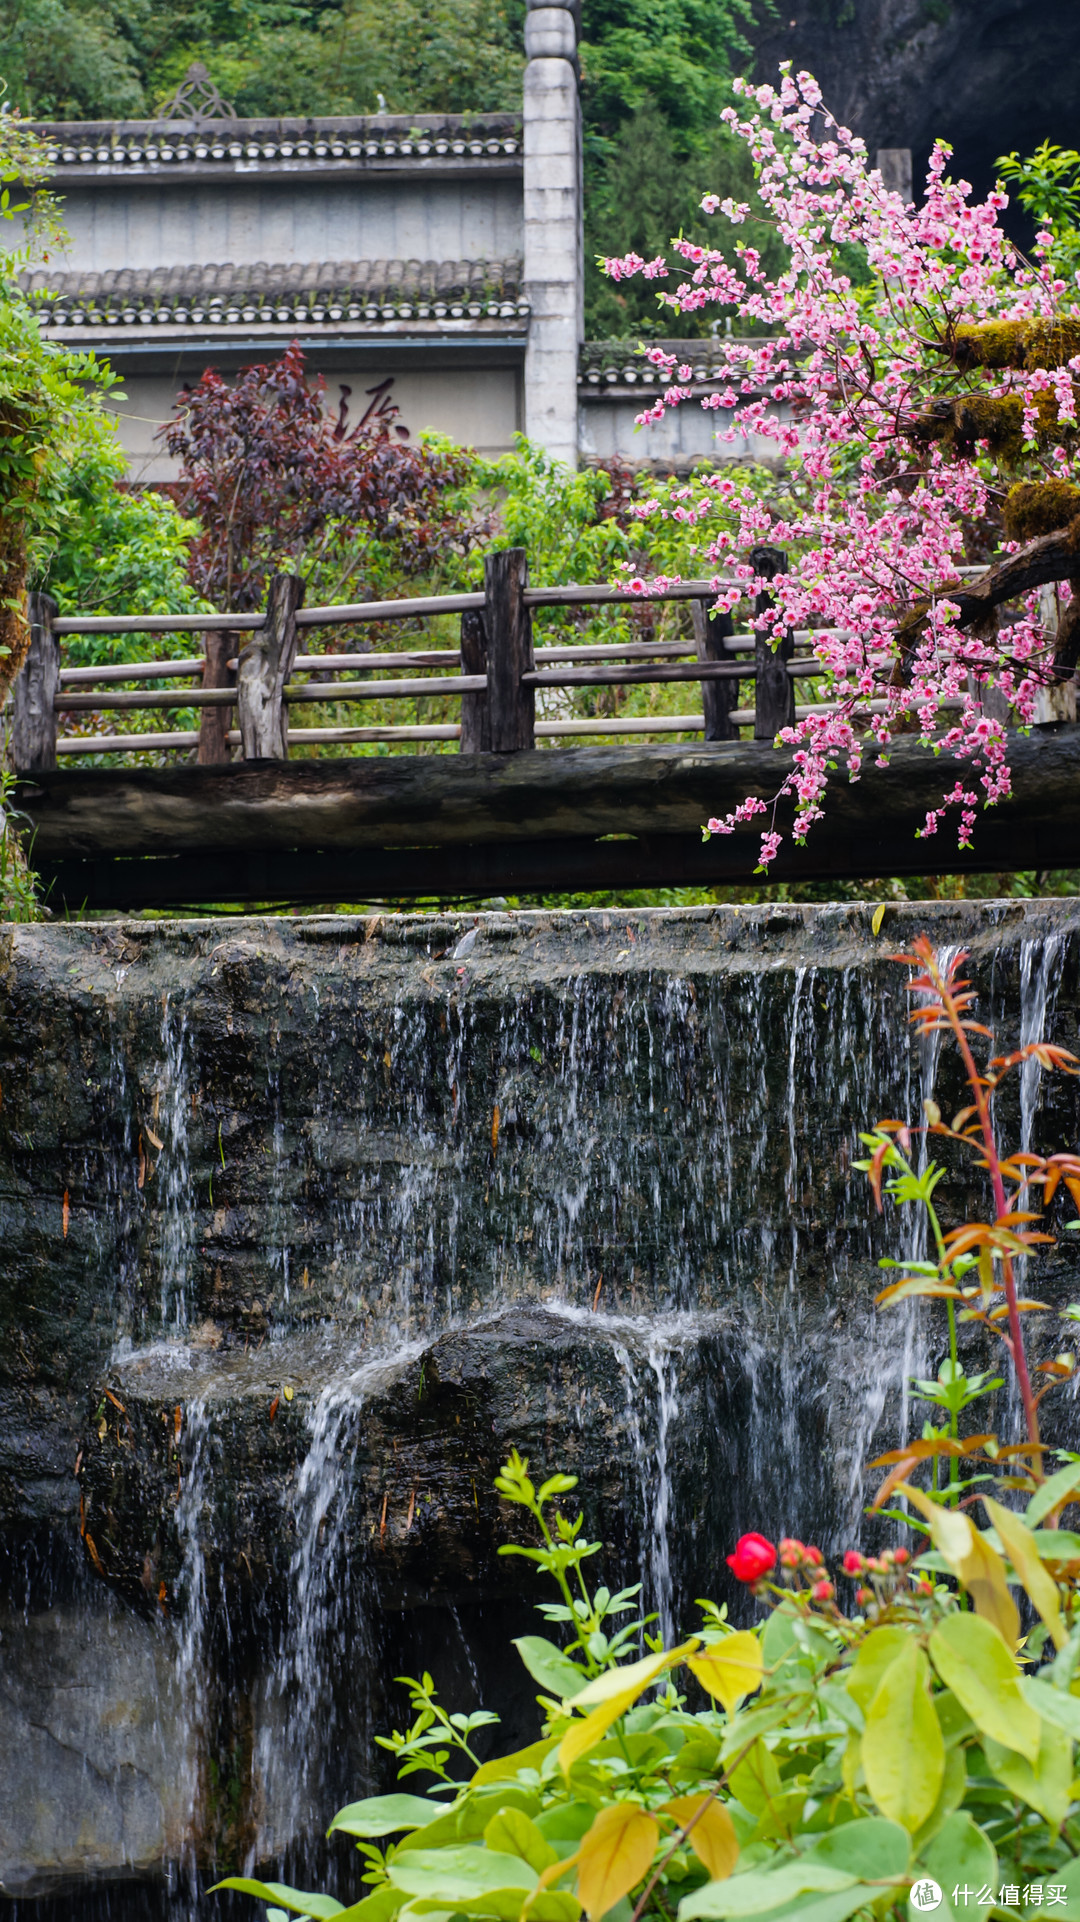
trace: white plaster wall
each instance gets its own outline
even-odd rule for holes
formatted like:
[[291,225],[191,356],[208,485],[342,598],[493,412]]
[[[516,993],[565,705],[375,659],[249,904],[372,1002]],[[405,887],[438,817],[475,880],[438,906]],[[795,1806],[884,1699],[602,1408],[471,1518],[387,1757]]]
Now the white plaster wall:
[[694,398],[666,411],[662,420],[637,428],[635,418],[656,396],[643,393],[639,396],[581,401],[578,410],[579,449],[583,458],[610,458],[618,455],[632,461],[674,461],[709,455],[718,460],[748,458],[776,459],[776,445],[757,436],[739,436],[729,442],[718,437],[730,426],[732,416],[729,410],[705,410]]
[[221,185],[199,184],[191,179],[140,184],[105,180],[91,189],[76,185],[65,194],[63,212],[71,241],[56,264],[70,270],[146,269],[181,264],[240,264],[390,259],[447,261],[518,258],[523,248],[521,186],[516,180],[441,182],[431,178],[412,181],[297,182],[254,178]]
[[[500,366],[487,369],[419,368],[395,373],[391,393],[401,410],[401,419],[415,437],[425,428],[440,431],[488,455],[508,451],[520,426],[520,371]],[[109,399],[108,405],[115,413],[132,480],[145,483],[175,479],[177,469],[155,438],[156,430],[171,418],[173,405],[180,383],[166,376],[140,374],[124,377],[124,400]],[[384,377],[387,370],[369,366],[360,371],[344,362],[340,366],[326,368],[326,401],[332,407],[337,404],[341,383],[351,386],[350,413],[357,420],[366,406],[365,391]]]

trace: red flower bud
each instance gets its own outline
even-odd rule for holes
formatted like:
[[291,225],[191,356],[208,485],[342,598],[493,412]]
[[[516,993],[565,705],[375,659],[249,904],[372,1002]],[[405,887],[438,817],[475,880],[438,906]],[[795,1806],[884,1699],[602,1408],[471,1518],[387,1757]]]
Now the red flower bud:
[[806,1546],[804,1549],[804,1555],[806,1562],[812,1566],[821,1566],[824,1562],[824,1558],[822,1552],[819,1548],[812,1546]]
[[811,1596],[814,1601],[825,1602],[833,1599],[835,1592],[833,1584],[827,1580],[819,1580],[811,1588]]
[[893,1551],[893,1559],[895,1564],[902,1567],[906,1565],[911,1559],[910,1551],[902,1546]]
[[847,1550],[843,1558],[843,1570],[850,1575],[856,1575],[863,1571],[865,1564],[864,1558],[858,1551]]
[[780,1556],[787,1566],[797,1566],[805,1553],[804,1546],[797,1538],[782,1537],[778,1544]]
[[917,1593],[924,1596],[929,1596],[933,1594],[933,1584],[929,1581],[924,1579],[917,1582],[915,1585]]
[[859,1606],[867,1606],[874,1602],[875,1598],[874,1592],[871,1588],[865,1587],[860,1587],[856,1592],[856,1601]]
[[771,1570],[777,1560],[777,1551],[773,1544],[759,1533],[748,1533],[739,1538],[734,1552],[726,1557],[727,1563],[739,1581],[749,1584],[755,1583]]

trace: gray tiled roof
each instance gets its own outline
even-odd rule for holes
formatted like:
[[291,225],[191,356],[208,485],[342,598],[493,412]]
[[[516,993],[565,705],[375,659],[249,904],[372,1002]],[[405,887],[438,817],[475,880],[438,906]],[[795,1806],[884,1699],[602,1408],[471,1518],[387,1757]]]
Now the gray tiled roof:
[[522,292],[520,259],[492,261],[425,262],[392,260],[235,265],[230,263],[92,272],[35,271],[22,279],[47,325],[64,326],[126,323],[178,325],[264,321],[330,325],[343,321],[525,318],[530,310]]
[[37,123],[61,179],[65,169],[182,166],[207,169],[226,164],[268,162],[319,169],[350,162],[469,162],[480,166],[521,154],[521,115],[505,113],[469,116],[431,114],[263,119],[219,118],[200,126],[176,121]]

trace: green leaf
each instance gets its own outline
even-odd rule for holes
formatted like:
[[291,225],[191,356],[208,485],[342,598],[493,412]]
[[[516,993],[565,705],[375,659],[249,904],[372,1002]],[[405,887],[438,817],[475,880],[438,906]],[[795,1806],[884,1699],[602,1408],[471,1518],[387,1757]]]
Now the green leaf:
[[983,1746],[987,1764],[993,1775],[1014,1794],[1034,1808],[1054,1830],[1059,1829],[1069,1809],[1072,1778],[1072,1743],[1065,1731],[1049,1720],[1041,1724],[1041,1739],[1037,1758],[1034,1766],[1022,1755],[990,1738],[984,1740]]
[[983,1734],[1017,1749],[1034,1764],[1039,1752],[1040,1722],[1020,1692],[1018,1667],[998,1631],[984,1618],[968,1613],[956,1613],[938,1624],[930,1638],[930,1656],[938,1673]]
[[[963,1901],[952,1902],[951,1893],[954,1888],[997,1886],[997,1858],[993,1845],[966,1810],[950,1815],[932,1842],[921,1850],[917,1858],[917,1866],[939,1883],[943,1893],[942,1907],[935,1913],[940,1922],[972,1922],[967,1905]],[[919,1912],[909,1905],[910,1922],[922,1922]]]
[[1022,1693],[1029,1704],[1044,1721],[1048,1721],[1064,1731],[1075,1741],[1080,1741],[1080,1699],[1053,1686],[1039,1676],[1023,1675],[1020,1684]]
[[1023,1911],[1025,1917],[1042,1917],[1043,1905],[1047,1903],[1047,1888],[1066,1889],[1065,1903],[1053,1907],[1049,1912],[1061,1922],[1080,1922],[1080,1857],[1074,1857],[1061,1867],[1050,1872],[1043,1881],[1032,1888],[1032,1896],[1038,1888],[1040,1899],[1038,1903],[1031,1901]]
[[1080,1462],[1073,1462],[1068,1464],[1040,1486],[1029,1502],[1024,1515],[1028,1525],[1032,1529],[1075,1491],[1080,1489]]
[[402,1793],[367,1798],[346,1806],[333,1819],[327,1833],[341,1832],[358,1837],[377,1837],[407,1829],[415,1829],[426,1825],[443,1812],[443,1806],[427,1799]]
[[306,1893],[281,1884],[263,1882],[254,1878],[229,1877],[214,1885],[210,1892],[221,1889],[232,1889],[270,1902],[284,1904],[286,1908],[305,1916],[320,1918],[322,1922],[327,1922],[346,1913],[344,1905],[332,1897],[317,1893]]
[[538,1875],[521,1857],[480,1847],[466,1845],[461,1847],[397,1854],[388,1865],[389,1880],[408,1895],[456,1902],[496,1891],[528,1891],[536,1887]]
[[694,1917],[756,1916],[803,1918],[801,1922],[841,1922],[873,1898],[866,1885],[904,1875],[911,1850],[907,1834],[897,1823],[875,1816],[849,1822],[820,1839],[795,1861],[785,1861],[777,1869],[753,1869],[720,1882],[709,1883],[679,1904],[680,1922],[691,1922]]
[[502,1808],[487,1824],[483,1832],[487,1850],[517,1855],[539,1875],[559,1859],[557,1852],[529,1817],[519,1809]]
[[938,1799],[945,1773],[945,1745],[929,1691],[929,1662],[912,1638],[905,1637],[905,1646],[885,1670],[867,1712],[861,1752],[867,1787],[881,1813],[913,1834],[928,1819]]
[[[935,1806],[921,1827],[912,1837],[912,1847],[917,1852],[924,1850],[943,1828],[948,1818],[962,1803],[967,1789],[967,1771],[965,1750],[962,1745],[956,1744],[950,1747],[946,1738],[945,1771]],[[943,1696],[940,1694],[934,1698],[935,1713]],[[965,1716],[969,1731],[972,1726]]]
[[522,1771],[539,1771],[546,1757],[557,1746],[557,1738],[549,1737],[503,1757],[493,1758],[479,1767],[471,1780],[470,1787],[475,1788],[487,1784],[511,1779]]
[[914,1645],[912,1630],[900,1626],[888,1625],[872,1629],[859,1647],[857,1659],[844,1676],[848,1693],[866,1715],[885,1671],[900,1654],[905,1646]]
[[589,1678],[559,1647],[544,1638],[537,1636],[525,1636],[517,1639],[513,1643],[529,1673],[546,1692],[560,1699],[567,1699],[579,1693]]

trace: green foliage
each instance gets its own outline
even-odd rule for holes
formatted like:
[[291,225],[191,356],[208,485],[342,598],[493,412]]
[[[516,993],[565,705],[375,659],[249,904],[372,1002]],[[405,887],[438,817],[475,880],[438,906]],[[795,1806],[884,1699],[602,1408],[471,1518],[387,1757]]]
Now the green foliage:
[[753,0],[584,0],[581,49],[585,126],[594,143],[609,139],[651,99],[672,131],[676,154],[685,160],[701,140],[710,137],[728,100],[726,84],[733,70],[731,58],[746,59],[751,51],[743,29],[753,22]]
[[1053,236],[1052,265],[1055,272],[1072,278],[1080,266],[1080,154],[1045,140],[1032,156],[1025,158],[1015,152],[998,158],[997,164],[1004,182],[1015,190],[1016,196],[1037,229],[1049,232]]
[[[283,1904],[293,1913],[380,1922],[432,1913],[574,1922],[582,1915],[655,1918],[801,1917],[836,1922],[870,1909],[879,1922],[904,1915],[914,1882],[931,1875],[951,1898],[953,1888],[1010,1881],[1079,1892],[1080,1813],[1073,1776],[1073,1744],[1080,1732],[1080,1702],[1073,1688],[1080,1638],[1075,1588],[1058,1563],[1038,1561],[1077,1626],[1035,1677],[1024,1673],[1025,1656],[946,1582],[930,1554],[893,1577],[885,1603],[848,1615],[803,1550],[799,1565],[755,1587],[768,1612],[755,1630],[731,1631],[723,1611],[704,1603],[702,1624],[683,1644],[638,1658],[629,1644],[592,1654],[580,1636],[562,1649],[562,1687],[540,1694],[541,1737],[523,1750],[490,1760],[454,1784],[441,1771],[427,1794],[368,1797],[339,1812],[330,1830],[357,1837],[369,1894],[349,1907],[285,1886],[232,1876],[219,1885]],[[574,1478],[557,1475],[536,1489],[525,1461],[513,1453],[497,1480],[498,1491],[532,1517],[537,1543],[508,1545],[555,1579],[569,1613],[596,1616],[602,1607],[584,1579],[594,1548],[559,1504]],[[1002,1585],[1011,1571],[990,1532],[977,1538]],[[689,1705],[694,1682],[705,1692],[705,1707]],[[424,1758],[409,1752],[402,1772],[414,1773]],[[430,1677],[424,1678],[424,1701],[436,1708]]]

